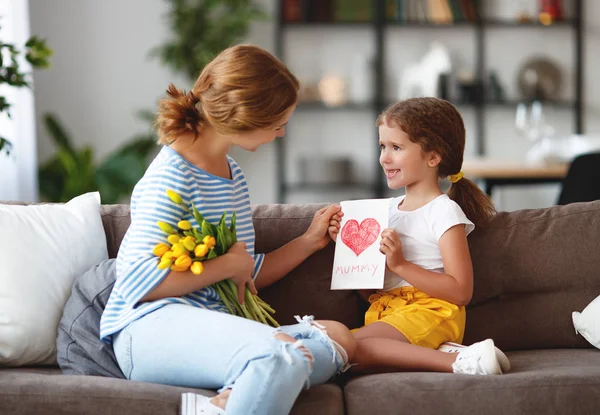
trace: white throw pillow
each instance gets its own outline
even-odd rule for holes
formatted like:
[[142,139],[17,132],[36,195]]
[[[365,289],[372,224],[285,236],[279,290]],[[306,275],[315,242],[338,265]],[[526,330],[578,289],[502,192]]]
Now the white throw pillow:
[[600,349],[600,296],[597,296],[581,313],[577,312],[573,312],[572,315],[573,323],[577,333],[581,334],[586,340],[596,348]]
[[71,292],[72,282],[87,270],[108,257],[106,239],[100,213],[100,195],[96,192],[78,196],[65,204],[20,206],[14,205],[0,205],[0,366],[15,366],[56,363],[56,351],[55,346],[58,324],[65,304]]

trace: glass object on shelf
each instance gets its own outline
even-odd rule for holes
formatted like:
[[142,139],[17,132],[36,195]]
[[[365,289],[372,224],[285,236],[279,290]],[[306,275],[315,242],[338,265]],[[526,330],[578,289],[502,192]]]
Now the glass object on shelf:
[[555,139],[555,131],[554,127],[546,122],[546,118],[543,106],[540,101],[534,101],[529,108],[524,102],[517,105],[515,119],[515,127],[519,135],[527,139],[532,144],[526,154],[526,160],[533,163],[547,163],[560,161],[563,148],[561,141]]
[[554,130],[552,126],[544,123],[544,112],[542,104],[540,101],[534,101],[530,107],[525,103],[520,103],[517,105],[515,117],[515,127],[517,132],[520,136],[526,138],[529,142],[534,142],[540,139],[541,137],[554,134]]

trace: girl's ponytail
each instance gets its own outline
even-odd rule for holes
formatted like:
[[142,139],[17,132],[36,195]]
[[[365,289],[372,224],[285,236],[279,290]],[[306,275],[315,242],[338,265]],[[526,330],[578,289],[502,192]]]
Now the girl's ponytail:
[[452,184],[447,194],[453,200],[460,206],[466,216],[474,223],[476,227],[484,227],[487,222],[496,214],[496,210],[490,197],[481,190],[476,184],[469,180],[461,177],[459,180]]
[[187,93],[170,84],[166,92],[168,97],[159,101],[159,106],[158,115],[155,123],[155,127],[158,133],[158,144],[170,144],[183,134],[193,133],[197,137],[203,127],[203,118],[200,100],[192,91]]

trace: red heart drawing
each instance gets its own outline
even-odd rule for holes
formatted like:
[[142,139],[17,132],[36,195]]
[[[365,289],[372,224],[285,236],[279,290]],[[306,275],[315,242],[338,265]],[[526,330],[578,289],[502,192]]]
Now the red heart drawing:
[[379,235],[380,227],[379,223],[374,218],[365,218],[359,226],[357,221],[353,219],[347,221],[343,227],[341,233],[341,240],[346,245],[358,256],[367,248],[375,242]]

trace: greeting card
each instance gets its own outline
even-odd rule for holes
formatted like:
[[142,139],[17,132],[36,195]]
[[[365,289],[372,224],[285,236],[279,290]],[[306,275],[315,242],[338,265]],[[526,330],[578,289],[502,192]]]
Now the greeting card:
[[390,199],[366,199],[366,200],[341,201],[343,215],[340,230],[337,237],[332,274],[331,289],[380,289],[384,287],[385,264],[385,255],[379,251],[381,232],[388,226],[389,208]]

